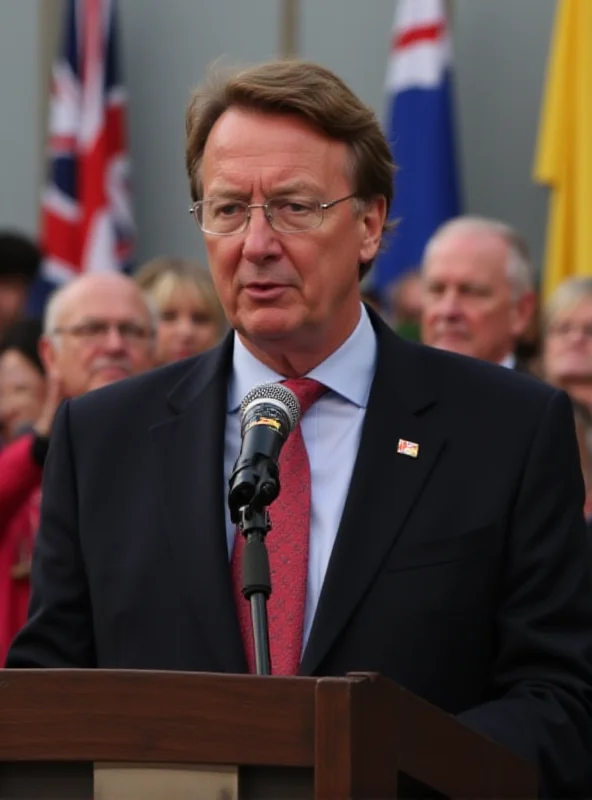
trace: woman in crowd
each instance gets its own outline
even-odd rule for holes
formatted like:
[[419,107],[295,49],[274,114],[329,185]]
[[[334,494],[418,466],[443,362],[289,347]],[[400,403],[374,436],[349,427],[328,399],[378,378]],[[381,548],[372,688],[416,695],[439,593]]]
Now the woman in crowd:
[[0,433],[3,443],[12,441],[38,418],[45,398],[45,380],[44,369],[38,351],[38,344],[41,333],[41,323],[36,320],[22,320],[9,327],[0,341]]
[[544,376],[548,382],[563,389],[575,400],[592,412],[592,277],[579,277],[566,280],[556,290],[547,303],[544,319],[544,337],[543,360]]
[[586,491],[584,509],[589,534],[592,538],[592,277],[578,277],[566,280],[556,289],[545,307],[543,339],[543,366],[544,378],[550,383],[565,390],[572,398],[580,458]]
[[156,350],[156,360],[158,364],[165,364],[194,355],[212,347],[220,340],[225,328],[225,320],[209,272],[197,262],[178,258],[162,257],[149,262],[139,269],[134,277],[156,310],[158,320]]
[[[29,574],[32,546],[39,520],[40,484],[41,466],[31,465],[30,475],[16,475],[8,450],[0,458],[0,666],[2,666],[11,640],[26,620],[29,595]],[[0,428],[4,444],[12,443],[29,430],[42,414],[46,401],[46,381],[43,366],[38,353],[38,343],[41,333],[41,324],[34,320],[22,320],[7,328],[0,342]]]

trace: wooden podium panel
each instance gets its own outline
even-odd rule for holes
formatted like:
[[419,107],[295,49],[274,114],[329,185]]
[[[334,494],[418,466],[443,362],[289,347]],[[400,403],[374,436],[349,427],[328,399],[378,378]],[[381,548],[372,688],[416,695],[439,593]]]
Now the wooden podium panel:
[[342,678],[294,678],[163,672],[90,670],[0,670],[0,799],[85,800],[93,796],[102,800],[150,800],[166,791],[166,800],[201,800],[202,795],[223,800],[380,800],[408,796],[433,796],[463,799],[527,800],[537,797],[534,767],[461,724],[456,719],[392,682],[373,674],[352,674]]

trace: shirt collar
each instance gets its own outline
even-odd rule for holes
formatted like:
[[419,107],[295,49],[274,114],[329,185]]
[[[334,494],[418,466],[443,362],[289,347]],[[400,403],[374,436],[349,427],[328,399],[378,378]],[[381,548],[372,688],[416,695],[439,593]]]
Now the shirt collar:
[[[377,350],[376,336],[364,306],[362,304],[360,319],[355,329],[345,342],[324,361],[308,373],[306,377],[314,378],[345,399],[359,407],[366,408],[374,374]],[[284,377],[262,363],[249,352],[235,332],[234,339],[232,370],[228,394],[228,412],[232,413],[238,410],[244,396],[253,388],[261,383],[283,381]]]
[[516,357],[514,353],[511,352],[503,358],[499,363],[500,365],[510,369],[516,369]]

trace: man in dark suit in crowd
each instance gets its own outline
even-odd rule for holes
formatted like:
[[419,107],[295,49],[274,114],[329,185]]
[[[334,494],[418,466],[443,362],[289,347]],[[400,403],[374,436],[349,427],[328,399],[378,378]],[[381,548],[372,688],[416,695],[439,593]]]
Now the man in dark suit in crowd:
[[[12,392],[12,410],[39,411],[35,419],[20,415],[20,432],[0,453],[0,666],[3,666],[10,641],[26,620],[29,597],[30,553],[38,526],[42,471],[49,444],[49,436],[57,409],[64,398],[72,398],[151,368],[154,364],[154,318],[140,289],[132,279],[119,273],[104,272],[83,275],[62,286],[51,295],[46,308],[42,337],[28,346],[38,348],[45,375],[45,396],[41,405],[18,406],[18,394],[22,395],[23,381],[20,377]],[[0,376],[9,381],[0,386],[0,391],[10,386],[10,375],[5,369]],[[10,339],[3,338],[0,348],[10,347]]]
[[[226,507],[228,480],[240,448],[239,402],[257,383],[286,380],[300,392],[319,395],[285,445],[306,448],[281,474],[285,484],[299,474],[298,504],[286,489],[270,507],[275,526],[268,535],[274,589],[269,604],[271,649],[276,671],[321,676],[376,669],[538,764],[543,795],[587,797],[592,729],[592,600],[583,515],[583,489],[570,402],[562,392],[486,363],[401,340],[360,302],[360,281],[378,251],[392,195],[392,164],[388,147],[373,114],[336,76],[318,65],[286,61],[256,66],[197,91],[187,112],[187,162],[195,219],[204,235],[215,284],[233,331],[216,350],[65,403],[57,416],[46,469],[41,527],[32,569],[33,595],[28,624],[12,646],[8,666],[133,668],[241,672],[253,663],[242,599],[236,586],[235,532]],[[297,578],[298,549],[306,553],[304,579]],[[307,539],[288,552],[303,527]],[[297,642],[295,667],[286,655]]]
[[526,242],[517,231],[505,223],[481,217],[461,216],[444,223],[434,234],[426,246],[422,264],[423,290],[422,313],[422,341],[433,346],[482,359],[521,371],[528,371],[528,365],[520,353],[532,333],[536,310],[534,271]]

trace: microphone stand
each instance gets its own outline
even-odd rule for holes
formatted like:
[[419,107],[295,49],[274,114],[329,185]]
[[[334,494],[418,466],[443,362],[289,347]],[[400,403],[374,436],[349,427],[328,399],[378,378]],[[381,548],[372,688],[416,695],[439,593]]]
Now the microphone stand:
[[271,675],[271,665],[268,628],[267,601],[271,593],[271,580],[269,559],[265,538],[271,527],[271,523],[267,506],[278,496],[280,488],[277,464],[268,457],[258,455],[253,461],[251,469],[245,472],[246,477],[240,491],[230,493],[229,500],[232,521],[237,524],[241,535],[246,538],[242,566],[242,591],[244,598],[250,602],[256,670],[256,675]]
[[242,566],[242,591],[244,598],[250,602],[256,671],[256,675],[271,675],[271,669],[267,609],[267,601],[271,593],[271,579],[268,553],[264,537],[271,528],[268,511],[266,509],[254,510],[249,505],[240,509],[239,530],[246,537]]

